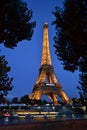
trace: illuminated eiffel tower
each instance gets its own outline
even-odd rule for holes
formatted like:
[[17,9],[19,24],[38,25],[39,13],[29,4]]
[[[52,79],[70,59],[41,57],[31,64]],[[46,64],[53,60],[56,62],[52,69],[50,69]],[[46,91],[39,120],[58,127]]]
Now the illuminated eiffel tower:
[[49,43],[48,32],[48,25],[46,22],[43,27],[44,31],[43,29],[44,33],[43,31],[43,42],[42,53],[42,57],[41,66],[40,66],[38,78],[35,85],[34,85],[32,93],[29,96],[29,98],[32,100],[40,100],[42,95],[47,95],[50,99],[53,104],[58,104],[58,101],[57,96],[58,96],[64,101],[62,102],[69,103],[70,103],[70,100],[68,96],[67,96],[62,88],[61,84],[58,81],[54,72],[54,70],[52,64],[50,53]]

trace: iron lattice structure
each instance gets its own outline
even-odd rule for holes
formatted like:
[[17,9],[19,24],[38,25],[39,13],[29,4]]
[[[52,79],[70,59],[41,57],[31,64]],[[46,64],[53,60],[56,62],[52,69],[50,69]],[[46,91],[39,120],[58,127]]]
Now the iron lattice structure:
[[43,27],[43,41],[42,54],[42,58],[41,65],[39,71],[39,75],[35,85],[34,85],[32,93],[29,96],[29,98],[32,100],[40,100],[42,95],[44,94],[48,96],[53,104],[58,104],[58,101],[57,96],[58,96],[64,101],[62,102],[69,103],[70,103],[70,99],[69,98],[66,94],[62,88],[61,84],[58,81],[54,72],[54,69],[52,65],[52,62],[50,54],[49,40],[48,35],[48,25],[46,22]]

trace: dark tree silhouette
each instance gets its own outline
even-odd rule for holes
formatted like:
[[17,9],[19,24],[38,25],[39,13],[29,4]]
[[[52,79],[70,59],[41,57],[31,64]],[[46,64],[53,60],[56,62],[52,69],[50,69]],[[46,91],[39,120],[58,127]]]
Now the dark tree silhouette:
[[20,102],[23,103],[27,104],[31,102],[30,101],[28,95],[24,95],[24,96],[20,98]]
[[87,98],[87,0],[65,0],[64,4],[64,8],[62,9],[61,9],[58,7],[56,7],[54,12],[53,13],[55,17],[55,19],[53,22],[53,23],[56,27],[56,35],[54,38],[55,43],[54,46],[56,50],[56,54],[59,60],[61,60],[64,68],[66,70],[73,72],[78,69],[81,73],[80,72],[79,84],[80,82],[79,90],[83,91],[84,94],[84,91]]
[[12,103],[16,104],[19,103],[18,98],[19,97],[15,97],[12,99]]
[[25,39],[30,40],[32,36],[34,27],[35,27],[36,23],[34,22],[30,22],[32,17],[32,10],[29,10],[27,6],[26,2],[24,2],[21,0],[0,0],[0,43],[3,43],[6,47],[13,48],[18,45],[17,44],[18,42],[23,40]]
[[56,36],[54,37],[55,43],[56,53],[58,57],[59,60],[61,60],[64,67],[64,69],[68,70],[73,72],[73,71],[77,69],[82,62],[83,57],[86,55],[87,55],[87,36],[87,1],[85,0],[66,0],[64,4],[64,9],[60,9],[59,7],[56,7],[56,9],[54,13],[56,20],[52,23],[56,25]]
[[80,102],[83,103],[81,104],[86,106],[86,114],[87,112],[87,54],[85,54],[82,59],[81,64],[79,66],[80,73],[79,76],[79,86],[77,87],[79,91],[80,98]]
[[[24,2],[21,0],[0,0],[0,44],[4,44],[4,46],[12,49],[13,48],[17,46],[18,42],[24,40],[24,39],[29,40],[31,40],[33,33],[33,31],[36,25],[36,22],[32,22],[31,20],[32,16],[32,10],[29,10],[27,6],[26,2]],[[1,56],[0,59],[0,94],[2,97],[5,93],[5,96],[8,92],[8,91],[12,89],[12,84],[11,86],[12,80],[12,78],[9,78],[8,74],[6,74],[10,71],[10,67],[7,66],[8,62],[6,60],[5,62],[5,57]]]
[[9,91],[13,88],[12,83],[13,78],[9,78],[8,73],[10,71],[10,67],[8,66],[8,62],[6,61],[4,56],[0,56],[0,97],[3,97],[3,95],[7,95],[8,94],[8,90]]

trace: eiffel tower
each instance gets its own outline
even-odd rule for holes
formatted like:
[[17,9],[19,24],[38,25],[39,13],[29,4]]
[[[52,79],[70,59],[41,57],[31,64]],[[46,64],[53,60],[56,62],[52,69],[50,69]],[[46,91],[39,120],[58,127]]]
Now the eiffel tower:
[[58,104],[58,101],[57,96],[59,96],[62,100],[62,101],[66,103],[70,103],[70,100],[68,96],[67,96],[62,88],[61,84],[58,81],[54,72],[54,67],[53,69],[50,53],[49,41],[48,34],[48,25],[46,22],[43,27],[43,41],[42,54],[42,58],[41,65],[39,70],[39,74],[36,82],[33,88],[33,90],[31,94],[29,96],[30,99],[33,100],[40,100],[42,95],[47,95],[50,99],[53,104]]

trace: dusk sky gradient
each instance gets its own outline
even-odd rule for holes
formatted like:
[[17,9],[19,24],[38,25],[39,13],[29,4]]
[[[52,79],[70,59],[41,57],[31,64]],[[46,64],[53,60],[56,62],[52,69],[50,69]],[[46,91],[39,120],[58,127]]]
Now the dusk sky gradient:
[[59,82],[61,83],[64,90],[70,98],[77,97],[78,97],[78,91],[76,87],[78,86],[78,75],[79,73],[77,71],[73,73],[63,70],[63,66],[61,65],[61,61],[58,60],[56,55],[55,52],[55,48],[53,47],[54,43],[53,37],[55,36],[55,26],[51,24],[55,19],[54,15],[51,13],[55,10],[55,6],[57,5],[61,7],[63,7],[63,3],[62,5],[63,0],[25,0],[23,1],[27,2],[29,9],[32,9],[33,11],[33,17],[31,21],[36,21],[36,26],[34,29],[34,33],[31,40],[29,41],[25,40],[20,42],[17,47],[16,47],[13,49],[6,48],[2,45],[0,45],[1,50],[0,54],[5,55],[6,60],[8,61],[8,65],[11,67],[11,71],[9,74],[9,76],[14,78],[13,83],[14,88],[12,90],[9,94],[8,96],[13,98],[14,97],[19,97],[19,98],[25,95],[29,95],[32,91],[33,86],[36,82],[39,72],[40,65],[41,61],[42,51],[43,31],[43,26],[44,22],[47,22],[48,24],[49,35],[50,47],[52,63],[54,68],[55,73]]

